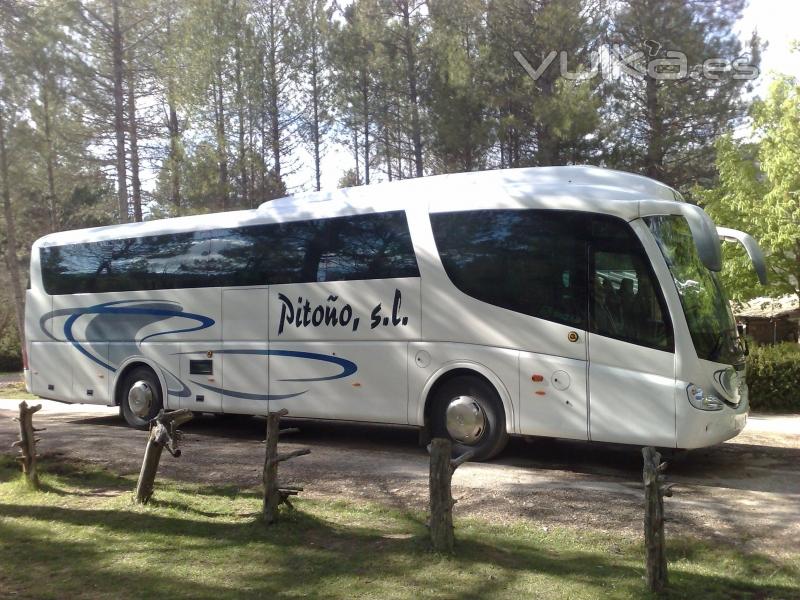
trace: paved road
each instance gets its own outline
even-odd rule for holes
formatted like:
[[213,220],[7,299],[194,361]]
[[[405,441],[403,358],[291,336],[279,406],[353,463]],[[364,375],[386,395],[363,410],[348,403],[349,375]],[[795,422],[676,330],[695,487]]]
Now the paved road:
[[[716,447],[692,452],[669,463],[668,480],[677,484],[674,497],[667,500],[670,531],[689,532],[776,554],[786,551],[800,552],[800,417],[751,417],[745,431],[736,439]],[[513,440],[501,457],[490,463],[469,463],[459,468],[454,478],[454,495],[459,499],[458,514],[476,514],[503,522],[524,517],[542,525],[581,525],[638,536],[642,516],[641,457],[637,449],[554,440]],[[284,450],[308,447],[313,453],[286,464],[287,477],[307,488],[307,496],[378,500],[404,509],[423,510],[426,505],[428,465],[427,454],[417,444],[417,431],[405,428],[297,421],[301,431],[285,443]],[[180,460],[164,455],[162,474],[182,480],[258,486],[263,462],[263,419],[206,416],[185,425],[184,455]],[[147,434],[126,427],[115,409],[45,402],[35,421],[48,428],[40,443],[43,453],[87,460],[124,473],[137,473]],[[0,451],[7,451],[16,436],[16,424],[10,420],[19,401],[0,400]]]

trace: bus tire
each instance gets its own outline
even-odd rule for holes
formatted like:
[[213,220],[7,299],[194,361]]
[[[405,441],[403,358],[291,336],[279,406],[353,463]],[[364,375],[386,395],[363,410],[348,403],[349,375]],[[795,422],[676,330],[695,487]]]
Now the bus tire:
[[120,406],[120,412],[125,420],[131,427],[142,430],[148,429],[149,423],[159,412],[163,406],[163,399],[161,387],[157,375],[147,366],[138,366],[127,373],[121,385]]
[[449,438],[453,443],[453,455],[457,456],[471,450],[475,453],[472,460],[488,460],[500,453],[507,443],[508,437],[505,426],[505,416],[501,400],[493,386],[482,377],[466,375],[455,377],[446,381],[439,386],[432,399],[431,426],[433,437]]

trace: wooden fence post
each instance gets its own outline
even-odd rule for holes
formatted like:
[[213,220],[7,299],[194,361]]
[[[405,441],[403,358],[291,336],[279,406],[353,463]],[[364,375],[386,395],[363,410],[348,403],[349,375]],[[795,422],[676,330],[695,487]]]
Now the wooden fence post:
[[667,462],[661,463],[661,455],[652,447],[644,447],[642,451],[644,461],[643,470],[643,477],[645,492],[645,505],[644,528],[646,555],[646,578],[648,589],[654,592],[661,592],[668,584],[667,564],[665,552],[663,497],[672,495],[671,489],[674,484],[664,485],[662,473],[666,470]]
[[456,502],[452,497],[451,483],[453,474],[456,468],[474,456],[474,451],[468,451],[455,459],[451,459],[452,446],[450,440],[445,438],[434,438],[429,446],[430,456],[430,472],[429,481],[430,503],[430,520],[429,524],[432,546],[436,552],[453,552],[454,539],[452,509]]
[[282,462],[296,457],[310,454],[310,449],[303,449],[283,454],[278,454],[277,446],[280,435],[299,432],[297,428],[280,430],[280,418],[288,414],[288,410],[284,408],[277,412],[271,412],[267,414],[266,435],[266,451],[263,475],[264,494],[262,512],[264,521],[268,524],[274,523],[277,518],[278,507],[282,504],[286,504],[288,508],[293,508],[288,496],[296,495],[304,489],[302,487],[282,486],[278,480],[278,465]]
[[180,457],[181,451],[177,446],[181,438],[181,432],[176,428],[194,418],[190,409],[182,409],[166,413],[163,408],[150,424],[150,432],[134,497],[135,503],[146,504],[152,496],[155,478],[158,468],[162,452],[165,447],[173,457]]
[[22,465],[22,470],[28,485],[34,489],[39,489],[40,485],[38,477],[37,464],[36,443],[40,440],[34,436],[36,432],[45,430],[44,428],[38,429],[33,426],[32,420],[33,414],[41,409],[41,405],[28,406],[26,400],[19,403],[19,416],[13,419],[19,422],[20,439],[12,443],[12,447],[19,447],[20,455],[17,459]]

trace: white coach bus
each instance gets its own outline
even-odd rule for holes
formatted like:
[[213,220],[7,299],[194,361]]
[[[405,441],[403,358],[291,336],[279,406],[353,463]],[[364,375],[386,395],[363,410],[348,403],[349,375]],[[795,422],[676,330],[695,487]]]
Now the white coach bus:
[[252,210],[169,219],[57,233],[40,238],[33,246],[26,309],[27,388],[35,395],[68,402],[118,405],[128,424],[143,428],[160,408],[255,415],[286,408],[291,416],[422,426],[474,450],[480,459],[496,455],[512,434],[679,448],[706,447],[735,436],[744,426],[748,409],[743,346],[716,272],[721,268],[720,238],[743,242],[761,279],[765,277],[764,259],[752,238],[735,230],[717,230],[708,216],[669,187],[640,176],[590,167],[551,167],[447,175],[279,199]]

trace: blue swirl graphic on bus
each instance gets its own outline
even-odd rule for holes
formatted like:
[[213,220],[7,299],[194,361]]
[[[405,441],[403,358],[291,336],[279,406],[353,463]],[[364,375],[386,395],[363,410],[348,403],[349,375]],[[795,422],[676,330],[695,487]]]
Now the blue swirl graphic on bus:
[[[47,323],[55,317],[67,317],[63,327],[64,339],[90,360],[113,373],[118,370],[113,364],[121,364],[127,357],[139,352],[141,343],[159,336],[192,332],[209,328],[215,324],[215,320],[203,315],[184,311],[179,303],[167,300],[120,300],[84,307],[60,309],[49,312],[40,319],[41,330],[51,339],[58,341],[57,337],[47,332]],[[354,362],[338,356],[304,351],[273,349],[228,348],[211,351],[217,354],[270,356],[326,363],[340,368],[338,373],[313,377],[280,379],[275,381],[283,383],[304,383],[328,381],[349,377],[359,370]],[[310,390],[278,394],[261,394],[223,388],[190,379],[192,384],[229,397],[253,400],[282,400],[303,395]],[[188,326],[155,332],[140,338],[138,333],[145,327],[174,318],[185,319],[193,322]],[[170,371],[164,369],[183,389],[168,389],[166,394],[181,397],[189,397],[192,393],[185,383]],[[77,321],[84,316],[90,317],[81,336],[86,342],[78,341],[74,328]],[[192,354],[195,352],[180,352],[176,354]],[[104,359],[107,351],[108,362]]]
[[[214,354],[276,356],[301,359],[333,364],[341,367],[341,372],[328,376],[305,378],[291,378],[276,380],[280,382],[308,382],[329,381],[348,377],[356,372],[358,368],[355,363],[345,358],[324,354],[301,351],[257,349],[225,349],[216,351]],[[227,389],[206,384],[191,379],[192,383],[210,391],[237,398],[252,400],[281,400],[296,397],[308,393],[308,389],[296,393],[282,394],[260,394]]]
[[282,382],[305,382],[328,381],[347,377],[353,374],[357,371],[357,365],[351,361],[347,359],[331,355],[307,352],[303,351],[279,350],[241,349],[225,349],[214,352],[218,354],[245,355],[255,355],[278,356],[293,358],[299,358],[330,363],[341,367],[342,371],[337,374],[328,376],[311,378],[279,379]]
[[[69,317],[66,321],[63,328],[65,339],[71,343],[76,349],[96,363],[112,372],[116,372],[116,368],[97,357],[76,340],[72,330],[75,323],[79,318],[85,315],[96,315],[87,327],[94,325],[98,315],[124,316],[137,330],[158,320],[173,318],[181,318],[195,321],[198,325],[153,333],[142,338],[138,343],[163,335],[192,332],[208,328],[216,324],[213,319],[199,314],[184,312],[179,304],[167,301],[158,302],[122,300],[109,302],[88,307],[68,310]],[[97,324],[98,331],[107,326],[118,327],[122,325],[117,318],[113,324],[101,323]],[[109,339],[102,335],[92,336],[87,334],[87,340],[100,339]],[[136,336],[132,334],[128,336],[123,335],[124,341],[136,341]],[[142,321],[130,318],[134,316],[144,316],[148,318]],[[61,314],[66,311],[53,311]]]

